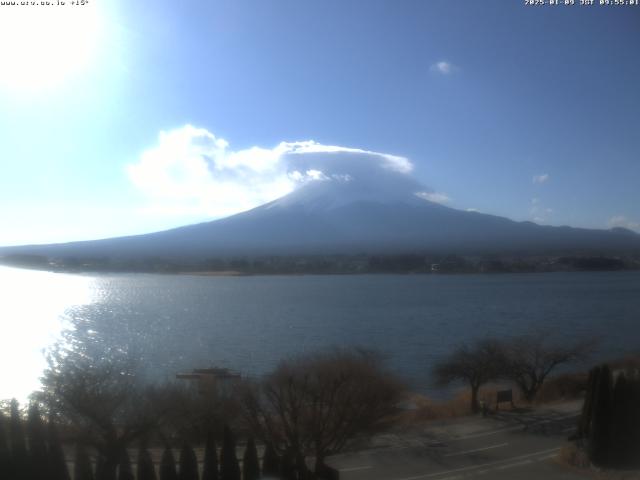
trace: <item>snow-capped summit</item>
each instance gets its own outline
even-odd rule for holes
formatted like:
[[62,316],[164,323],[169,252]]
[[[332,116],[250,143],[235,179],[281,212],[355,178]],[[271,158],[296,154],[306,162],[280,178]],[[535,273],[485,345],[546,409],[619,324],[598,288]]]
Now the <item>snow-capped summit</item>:
[[311,212],[328,211],[338,209],[356,203],[366,203],[382,205],[396,205],[419,206],[424,204],[425,200],[419,197],[419,193],[424,193],[425,189],[417,182],[408,177],[401,174],[388,174],[382,178],[371,177],[364,180],[360,178],[355,178],[345,174],[318,178],[307,183],[293,192],[265,205],[265,209],[295,208]]

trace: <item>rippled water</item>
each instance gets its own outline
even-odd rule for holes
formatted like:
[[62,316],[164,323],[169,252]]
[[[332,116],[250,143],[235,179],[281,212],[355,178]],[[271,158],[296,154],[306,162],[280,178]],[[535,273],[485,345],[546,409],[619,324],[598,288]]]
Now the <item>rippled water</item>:
[[548,330],[565,339],[600,337],[599,356],[604,357],[640,350],[640,272],[523,274],[519,275],[414,275],[214,277],[132,274],[122,275],[69,275],[0,268],[0,316],[4,326],[0,349],[0,398],[22,394],[35,387],[44,362],[41,350],[51,344],[64,324],[85,323],[109,344],[126,346],[140,356],[147,372],[157,378],[173,376],[179,370],[216,365],[233,367],[246,373],[259,374],[268,371],[283,356],[327,346],[355,344],[378,349],[388,354],[391,367],[406,376],[417,390],[429,390],[429,367],[458,343],[484,335],[510,336],[534,330]]
[[93,301],[92,289],[93,279],[86,277],[0,267],[0,320],[2,327],[0,335],[0,399],[6,399],[14,396],[23,399],[39,385],[39,378],[43,369],[46,365],[44,349],[58,339],[61,329],[65,327],[65,313],[75,306],[88,304]]

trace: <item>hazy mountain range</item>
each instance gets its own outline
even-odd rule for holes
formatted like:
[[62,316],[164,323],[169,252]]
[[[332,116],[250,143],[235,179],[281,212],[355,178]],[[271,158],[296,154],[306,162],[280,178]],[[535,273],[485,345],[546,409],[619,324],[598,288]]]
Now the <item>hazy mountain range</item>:
[[640,235],[622,228],[603,230],[538,225],[531,222],[517,222],[502,217],[475,212],[458,210],[426,200],[421,186],[411,178],[400,176],[389,182],[389,174],[377,178],[373,176],[364,181],[346,177],[310,181],[286,196],[248,211],[218,220],[143,235],[60,244],[0,248],[0,255],[21,254],[43,255],[52,258],[98,258],[129,259],[152,258],[194,260],[226,256],[337,254],[432,253],[483,254],[491,253],[525,255],[550,254],[607,254],[640,252]]

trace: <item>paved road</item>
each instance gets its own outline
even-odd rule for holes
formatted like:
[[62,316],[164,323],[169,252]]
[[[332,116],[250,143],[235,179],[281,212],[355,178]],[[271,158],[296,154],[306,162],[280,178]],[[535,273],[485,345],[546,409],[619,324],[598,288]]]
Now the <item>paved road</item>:
[[378,440],[379,447],[355,453],[333,457],[330,463],[341,471],[340,480],[453,480],[470,478],[552,480],[559,479],[584,479],[584,477],[562,466],[553,460],[562,446],[566,444],[566,439],[575,429],[578,414],[576,405],[559,409],[534,412],[502,413],[486,418],[461,419],[429,425],[423,430],[404,435],[389,435]]

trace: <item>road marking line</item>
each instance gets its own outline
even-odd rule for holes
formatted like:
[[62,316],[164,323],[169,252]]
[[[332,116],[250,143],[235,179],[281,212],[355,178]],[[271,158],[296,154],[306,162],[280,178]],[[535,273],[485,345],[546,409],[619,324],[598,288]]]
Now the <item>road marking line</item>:
[[469,450],[465,451],[452,453],[450,454],[444,455],[444,457],[450,457],[463,455],[482,451],[492,449],[503,447],[508,445],[507,441],[504,443],[490,446],[486,447]]
[[343,468],[337,469],[341,472],[349,472],[363,470],[372,468],[372,466],[360,466],[356,467]]
[[[477,469],[485,467],[490,467],[497,466],[504,463],[550,453],[559,451],[561,447],[556,447],[556,448],[544,450],[497,461],[476,465],[445,471],[400,478],[393,480],[416,480],[430,478],[455,473]],[[555,455],[544,456],[543,459],[550,458]]]
[[535,459],[530,459],[519,462],[504,465],[492,468],[483,469],[483,470],[472,471],[465,474],[447,477],[443,477],[437,480],[460,480],[466,478],[472,478],[499,470],[505,470],[507,469],[530,464],[536,461],[540,461],[545,460],[552,458],[556,456],[555,452],[554,454],[549,455]]
[[466,474],[450,477],[444,477],[438,480],[457,480],[465,478],[470,478],[469,475],[473,475],[474,477],[478,475],[483,475],[499,470],[505,470],[509,468],[526,465],[533,463],[533,460],[525,460],[520,462],[508,464],[492,468],[489,468],[470,472]]
[[495,467],[493,470],[503,470],[519,466],[526,465],[533,463],[533,460],[529,459],[518,462],[509,464],[507,464]]
[[546,460],[554,458],[557,456],[554,452],[553,454],[552,454],[542,457],[539,459],[537,460]]
[[580,413],[571,413],[562,415],[549,419],[534,421],[528,424],[524,423],[519,424],[516,426],[485,432],[481,432],[461,437],[447,439],[448,442],[460,441],[462,440],[478,438],[480,437],[493,435],[505,432],[518,431],[528,427],[549,423],[555,421],[565,420],[580,416]]
[[579,417],[580,416],[579,412],[578,414],[574,414],[555,417],[533,422],[529,425],[536,425],[550,423],[558,421],[567,420],[573,418]]
[[518,426],[507,428],[486,432],[482,432],[461,437],[454,438],[446,440],[449,442],[458,441],[477,438],[507,432],[522,430],[523,426],[519,425]]

